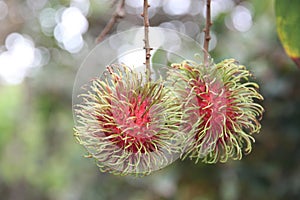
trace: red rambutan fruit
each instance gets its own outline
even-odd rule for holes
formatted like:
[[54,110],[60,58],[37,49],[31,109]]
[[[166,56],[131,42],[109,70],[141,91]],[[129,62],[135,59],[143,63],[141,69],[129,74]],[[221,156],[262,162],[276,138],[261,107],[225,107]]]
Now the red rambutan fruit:
[[179,148],[176,142],[178,131],[178,125],[181,121],[180,105],[171,94],[171,93],[163,84],[162,80],[154,81],[148,81],[137,72],[124,65],[113,65],[107,67],[107,69],[101,78],[94,79],[87,88],[87,92],[81,95],[82,103],[75,106],[75,114],[78,123],[75,128],[75,135],[80,144],[84,145],[91,157],[95,158],[101,170],[110,172],[115,174],[124,175],[130,174],[140,176],[147,175],[154,171],[166,166],[179,157]]
[[240,65],[233,59],[228,59],[215,65],[212,62],[210,67],[190,61],[184,61],[179,64],[173,64],[169,75],[168,82],[174,93],[177,98],[181,99],[182,105],[182,117],[183,123],[180,129],[185,138],[183,143],[182,158],[190,157],[191,159],[195,158],[197,163],[200,160],[206,163],[226,162],[228,158],[237,159],[241,159],[243,152],[248,153],[251,151],[254,140],[252,134],[260,131],[261,126],[259,121],[264,110],[262,106],[255,101],[264,99],[257,91],[259,87],[256,83],[249,81],[251,74],[244,66]]

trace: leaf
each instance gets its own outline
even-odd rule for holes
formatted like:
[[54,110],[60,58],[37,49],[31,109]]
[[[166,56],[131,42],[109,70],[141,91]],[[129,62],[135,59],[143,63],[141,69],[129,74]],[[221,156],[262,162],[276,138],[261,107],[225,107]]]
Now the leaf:
[[300,24],[299,26],[300,18],[300,1],[298,0],[276,0],[275,5],[276,19],[277,29],[278,35],[285,50],[289,57],[296,63],[299,68],[300,66]]
[[166,72],[167,66],[171,65],[170,64],[168,61],[167,56],[167,51],[160,48],[158,48],[153,54],[151,58],[152,64],[152,69],[155,77],[160,77],[160,76],[164,77],[166,76]]

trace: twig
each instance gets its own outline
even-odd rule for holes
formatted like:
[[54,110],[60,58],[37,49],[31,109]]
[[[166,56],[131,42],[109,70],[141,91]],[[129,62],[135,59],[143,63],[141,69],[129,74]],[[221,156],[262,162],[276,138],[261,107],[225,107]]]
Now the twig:
[[204,44],[203,46],[204,50],[204,62],[206,66],[208,63],[209,53],[208,55],[209,49],[209,42],[211,38],[210,33],[210,28],[212,24],[211,17],[211,0],[206,0],[206,23],[204,31],[205,35]]
[[145,47],[144,45],[145,53],[145,57],[146,73],[148,77],[149,80],[151,80],[150,76],[151,76],[150,59],[151,56],[150,51],[153,49],[150,47],[149,40],[149,25],[150,27],[148,12],[148,8],[151,6],[148,4],[148,0],[144,0],[143,14],[142,12],[141,16],[143,17],[144,21],[144,39]]
[[125,0],[120,0],[120,3],[117,5],[115,10],[111,18],[102,31],[99,35],[96,40],[96,43],[100,43],[104,38],[111,30],[118,19],[123,18],[125,14],[124,5],[125,7]]

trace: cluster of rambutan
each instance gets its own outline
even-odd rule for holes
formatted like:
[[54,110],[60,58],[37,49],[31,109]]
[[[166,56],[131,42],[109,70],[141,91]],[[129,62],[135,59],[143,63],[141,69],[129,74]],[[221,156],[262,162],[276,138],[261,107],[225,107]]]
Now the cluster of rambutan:
[[229,159],[241,159],[243,154],[251,151],[254,140],[252,134],[260,131],[261,126],[259,122],[264,108],[255,101],[264,99],[258,92],[258,85],[250,80],[251,74],[244,66],[240,65],[233,59],[229,59],[217,64],[210,63],[208,67],[191,61],[184,61],[178,64],[172,64],[168,72],[168,76],[166,80],[159,79],[155,81],[150,81],[141,74],[125,65],[116,65],[108,66],[102,77],[92,80],[85,93],[81,94],[82,102],[75,107],[75,114],[77,121],[75,128],[75,135],[78,140],[87,150],[90,156],[95,158],[101,170],[122,175],[130,174],[140,176],[147,175],[154,171],[166,166],[178,158],[185,159],[186,157],[207,163],[225,162]]

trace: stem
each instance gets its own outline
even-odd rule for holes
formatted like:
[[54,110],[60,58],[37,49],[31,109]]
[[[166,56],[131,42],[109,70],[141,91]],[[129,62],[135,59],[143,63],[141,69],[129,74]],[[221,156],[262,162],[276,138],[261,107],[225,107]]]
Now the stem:
[[211,17],[211,0],[206,0],[206,23],[204,31],[205,35],[204,46],[203,45],[204,51],[204,62],[206,66],[208,65],[209,53],[208,55],[209,49],[209,42],[211,38],[210,33],[210,28],[212,24]]
[[125,14],[124,8],[125,4],[125,0],[120,0],[120,3],[117,5],[115,10],[111,18],[102,31],[99,35],[96,40],[96,43],[100,43],[111,30],[116,22],[118,21],[116,20],[123,18]]
[[150,47],[149,40],[149,25],[150,27],[148,12],[148,8],[151,6],[148,4],[148,0],[144,0],[143,14],[142,12],[141,16],[143,17],[144,21],[144,41],[145,47],[144,45],[145,52],[145,56],[146,74],[147,76],[149,81],[151,80],[151,76],[150,59],[151,56],[150,51],[153,49]]

